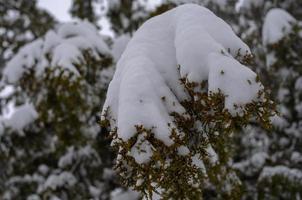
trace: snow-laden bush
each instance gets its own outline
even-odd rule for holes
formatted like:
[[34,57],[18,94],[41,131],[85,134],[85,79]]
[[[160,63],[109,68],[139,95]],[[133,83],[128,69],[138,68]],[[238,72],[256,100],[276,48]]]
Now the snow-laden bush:
[[117,64],[117,68],[109,87],[102,114],[102,126],[110,128],[113,140],[112,144],[117,150],[116,168],[119,172],[125,185],[129,186],[141,192],[148,199],[160,194],[161,198],[186,199],[200,199],[206,191],[216,189],[220,196],[237,198],[240,194],[240,181],[231,168],[232,138],[234,131],[245,126],[251,119],[259,121],[264,127],[269,127],[269,118],[273,113],[273,103],[269,100],[265,91],[256,74],[246,66],[252,57],[250,50],[233,32],[231,28],[223,21],[206,8],[191,4],[187,4],[176,8],[149,20],[141,26],[130,41]]
[[111,167],[111,154],[105,147],[107,143],[104,137],[99,136],[100,128],[98,122],[99,107],[103,104],[104,93],[112,73],[111,68],[112,62],[111,53],[104,39],[93,25],[85,21],[59,25],[57,29],[48,31],[45,36],[26,45],[9,61],[3,71],[2,84],[11,84],[14,88],[13,92],[1,101],[15,102],[17,106],[13,115],[8,119],[1,120],[3,127],[0,136],[0,199],[25,199],[31,195],[35,195],[41,199],[61,198],[82,199],[94,198],[105,199],[109,198],[110,190],[116,184],[112,183],[113,173],[103,176],[103,172]]
[[273,199],[277,198],[292,199],[298,198],[302,196],[302,181],[301,177],[302,173],[301,169],[302,165],[301,161],[302,157],[300,153],[301,152],[302,138],[301,140],[302,124],[302,73],[301,69],[302,65],[302,53],[301,49],[302,45],[302,27],[300,22],[284,10],[275,8],[270,10],[267,14],[264,21],[262,34],[266,52],[266,61],[274,96],[279,105],[278,109],[281,115],[273,120],[274,130],[269,135],[269,148],[266,152],[267,156],[266,160],[260,168],[258,180],[259,199]]

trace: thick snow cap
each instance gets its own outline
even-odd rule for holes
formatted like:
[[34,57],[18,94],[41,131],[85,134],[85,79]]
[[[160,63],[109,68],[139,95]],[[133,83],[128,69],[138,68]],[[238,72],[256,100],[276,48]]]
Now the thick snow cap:
[[103,118],[106,110],[111,120],[111,127],[118,127],[118,137],[126,141],[136,133],[134,125],[142,125],[146,128],[152,128],[156,138],[168,145],[173,143],[170,137],[173,120],[169,113],[174,112],[182,113],[186,111],[179,103],[188,97],[179,79],[186,76],[190,82],[197,82],[208,81],[209,92],[216,92],[220,90],[226,97],[225,107],[233,114],[237,112],[234,108],[234,104],[243,105],[256,99],[258,91],[263,87],[255,81],[256,74],[233,58],[239,53],[243,56],[251,50],[234,33],[229,25],[206,8],[192,4],[185,4],[163,14],[150,19],[141,26],[130,41],[118,62],[115,74],[109,86],[106,101],[104,105]]

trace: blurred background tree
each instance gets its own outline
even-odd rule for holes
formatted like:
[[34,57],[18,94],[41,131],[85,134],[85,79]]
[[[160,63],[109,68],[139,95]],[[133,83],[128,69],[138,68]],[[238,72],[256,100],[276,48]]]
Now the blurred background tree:
[[38,8],[36,0],[23,1],[17,0],[13,0],[9,1],[5,0],[0,0],[0,42],[1,46],[0,53],[0,67],[2,70],[7,60],[8,60],[17,52],[20,47],[29,42],[45,34],[49,29],[54,27],[55,21],[50,14],[49,14],[44,10]]
[[95,13],[94,3],[98,2],[96,1],[98,0],[84,0],[86,1],[78,0],[73,0],[71,9],[70,10],[71,15],[80,19],[85,20],[85,19],[92,23],[96,25],[98,18]]

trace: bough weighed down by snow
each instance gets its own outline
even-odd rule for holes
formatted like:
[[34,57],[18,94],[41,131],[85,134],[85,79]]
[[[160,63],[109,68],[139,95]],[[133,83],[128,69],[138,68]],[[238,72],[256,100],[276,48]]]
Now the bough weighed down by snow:
[[[178,103],[189,97],[178,79],[185,77],[191,82],[201,82],[207,80],[209,92],[217,92],[221,90],[226,97],[225,107],[235,114],[234,104],[243,105],[255,99],[262,86],[255,81],[256,74],[233,58],[238,54],[242,55],[249,54],[250,50],[233,32],[227,24],[207,9],[193,4],[179,7],[146,22],[134,35],[118,63],[116,72],[108,90],[107,98],[104,107],[104,111],[109,107],[112,120],[110,125],[119,127],[118,136],[126,141],[135,133],[134,125],[141,124],[149,128],[154,127],[156,137],[167,144],[171,144],[170,135],[170,129],[167,124],[173,123],[169,113],[174,112],[184,112],[184,108]],[[167,101],[162,101],[163,96]]]
[[229,151],[222,146],[221,150],[217,151],[218,145],[230,139],[230,135],[233,131],[236,123],[246,124],[251,115],[260,112],[260,116],[267,111],[260,102],[267,102],[267,98],[263,95],[264,90],[255,73],[242,64],[250,58],[250,48],[235,35],[230,26],[207,9],[193,4],[185,4],[147,21],[136,32],[118,61],[116,71],[109,87],[102,114],[102,126],[110,127],[113,138],[112,146],[117,147],[118,153],[116,166],[126,185],[147,194],[147,198],[151,198],[156,193],[169,198],[201,198],[203,181],[207,176],[215,182],[211,173],[219,174],[222,180],[235,185],[239,183],[231,170],[227,169],[227,165]]
[[24,74],[29,69],[34,69],[37,77],[41,76],[47,67],[51,67],[53,68],[57,67],[68,70],[76,75],[79,75],[79,70],[74,66],[84,60],[82,51],[89,50],[95,58],[99,58],[102,55],[107,55],[110,53],[107,45],[98,34],[97,30],[93,25],[86,21],[81,21],[74,23],[68,23],[60,25],[56,31],[49,30],[43,38],[40,38],[28,44],[21,48],[14,58],[9,61],[3,72],[3,80],[10,84],[14,84],[19,81]]

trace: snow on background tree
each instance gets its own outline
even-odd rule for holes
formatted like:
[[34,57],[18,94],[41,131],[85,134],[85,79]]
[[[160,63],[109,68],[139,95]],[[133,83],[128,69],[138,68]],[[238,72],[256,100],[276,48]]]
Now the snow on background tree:
[[98,135],[100,128],[96,117],[102,103],[105,88],[111,73],[109,68],[112,63],[110,49],[98,33],[96,28],[86,21],[62,24],[55,30],[48,31],[45,36],[34,41],[22,47],[16,55],[7,64],[3,71],[2,82],[14,85],[15,89],[9,98],[13,98],[17,106],[14,113],[10,118],[2,120],[1,141],[1,160],[4,179],[1,183],[3,193],[2,198],[8,198],[15,199],[32,196],[40,197],[41,199],[54,197],[78,199],[96,197],[107,198],[107,192],[114,183],[109,183],[112,175],[110,168],[111,161],[110,154],[102,149],[106,141]]
[[[301,4],[297,1],[259,1],[257,6],[249,7],[249,3],[254,1],[243,1],[247,7],[243,8],[241,23],[253,23],[252,27],[253,31],[244,31],[245,37],[250,43],[258,44],[254,50],[257,66],[260,66],[257,70],[262,76],[265,84],[272,90],[273,98],[277,103],[280,116],[273,119],[274,130],[269,133],[254,125],[248,129],[245,130],[246,134],[239,139],[238,151],[240,149],[241,153],[236,156],[236,161],[235,168],[237,168],[241,179],[245,180],[244,185],[246,191],[245,198],[273,199],[277,198],[292,199],[297,199],[301,198],[301,160],[301,129],[299,126],[301,119],[297,113],[296,109],[300,103],[300,92],[294,84],[301,76],[299,68],[301,68],[301,34],[299,21],[285,11],[287,10],[300,19]],[[253,12],[256,8],[258,12]]]
[[273,104],[267,97],[257,75],[241,63],[247,63],[251,56],[249,48],[236,36],[228,25],[206,8],[192,4],[187,4],[150,19],[141,26],[130,41],[117,64],[116,72],[109,86],[103,113],[103,126],[110,126],[113,139],[112,144],[118,151],[116,167],[125,184],[139,191],[147,198],[153,199],[158,194],[160,198],[187,199],[201,199],[205,190],[216,190],[218,197],[239,198],[240,181],[229,165],[232,135],[237,126],[244,127],[252,117],[257,120],[265,126],[269,126],[269,118],[273,113]]
[[72,6],[70,10],[72,16],[77,17],[80,19],[84,20],[85,19],[92,23],[96,24],[97,22],[98,17],[95,12],[95,9],[93,5],[98,1],[94,0],[87,0],[83,1],[79,0],[73,0]]
[[301,74],[301,50],[300,52],[302,36],[301,25],[296,19],[284,10],[276,8],[268,11],[264,23],[262,33],[262,38],[266,53],[266,64],[271,81],[274,85],[272,88],[277,100],[280,104],[279,110],[281,114],[280,118],[275,119],[275,130],[269,136],[269,145],[265,152],[262,165],[264,165],[258,178],[260,193],[258,197],[266,199],[277,197],[282,197],[286,199],[293,199],[302,195],[301,190],[302,177],[301,164],[302,159],[301,154],[301,135],[302,131],[301,126],[301,90],[300,86]]
[[122,0],[113,0],[111,1],[107,1],[108,6],[106,14],[110,22],[112,30],[118,35],[125,34],[123,33],[128,33],[133,34],[144,21],[148,18],[150,10],[148,11],[147,7],[148,3],[153,2],[149,0],[142,1]]

